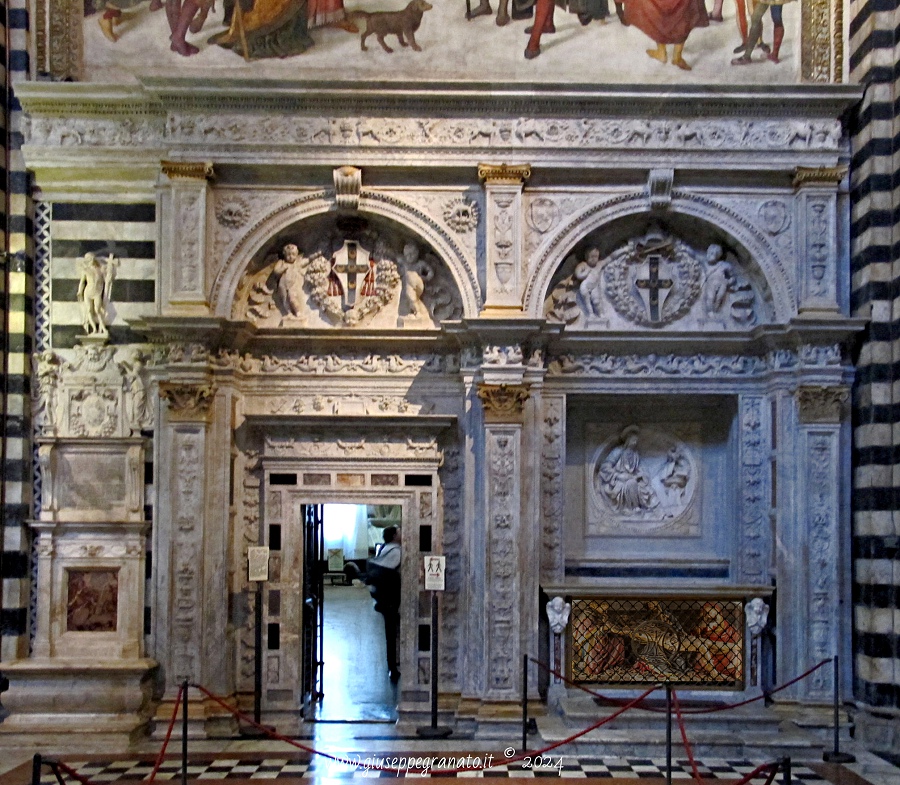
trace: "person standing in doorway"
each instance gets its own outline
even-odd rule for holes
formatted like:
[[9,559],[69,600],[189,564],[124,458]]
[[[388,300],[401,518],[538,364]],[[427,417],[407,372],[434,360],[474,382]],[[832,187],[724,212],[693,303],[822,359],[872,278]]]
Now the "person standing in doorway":
[[384,543],[375,557],[367,563],[366,582],[375,601],[375,610],[383,615],[385,631],[388,671],[392,683],[398,683],[400,676],[397,653],[397,644],[399,631],[401,586],[400,575],[401,553],[401,532],[396,526],[388,526],[383,531]]

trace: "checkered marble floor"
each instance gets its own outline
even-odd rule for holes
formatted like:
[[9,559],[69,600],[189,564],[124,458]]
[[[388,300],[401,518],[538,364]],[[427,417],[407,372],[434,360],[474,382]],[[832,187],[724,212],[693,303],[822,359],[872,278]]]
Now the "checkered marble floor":
[[[205,762],[191,761],[187,774],[189,780],[373,777],[432,776],[467,778],[528,778],[537,777],[647,779],[665,777],[666,764],[664,759],[580,757],[543,755],[539,766],[524,761],[498,765],[485,770],[474,768],[448,774],[438,771],[431,775],[405,771],[407,757],[397,753],[390,753],[379,758],[351,755],[352,765],[318,757],[311,762],[309,756],[285,757],[217,757]],[[91,782],[102,783],[146,780],[153,768],[153,760],[90,761],[65,758],[65,763]],[[745,761],[709,759],[696,763],[702,779],[737,779],[754,770],[758,764]],[[796,764],[792,770],[792,785],[824,782],[821,776],[804,766]],[[157,774],[157,780],[179,780],[181,773],[180,760],[168,758]],[[685,759],[673,760],[673,779],[692,780],[690,763]],[[51,771],[45,769],[41,785],[59,785]],[[437,755],[432,758],[435,769],[448,767],[446,760]],[[775,781],[781,783],[784,776],[779,772]],[[763,777],[753,782],[765,782]]]

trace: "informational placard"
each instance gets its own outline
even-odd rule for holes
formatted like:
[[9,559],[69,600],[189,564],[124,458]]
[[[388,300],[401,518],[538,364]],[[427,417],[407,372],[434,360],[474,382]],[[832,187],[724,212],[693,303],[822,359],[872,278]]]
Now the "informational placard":
[[441,591],[445,590],[445,578],[446,556],[424,556],[425,578],[425,590],[437,591]]
[[249,581],[264,581],[268,580],[269,546],[253,546],[248,548],[248,577]]

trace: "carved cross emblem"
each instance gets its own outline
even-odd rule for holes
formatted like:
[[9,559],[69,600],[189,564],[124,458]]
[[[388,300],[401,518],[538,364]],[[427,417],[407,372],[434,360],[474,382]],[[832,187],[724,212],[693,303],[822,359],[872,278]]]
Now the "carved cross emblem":
[[[334,256],[331,269],[332,275],[336,277],[340,287],[340,293],[344,298],[344,310],[350,310],[356,305],[357,295],[364,296],[374,293],[374,271],[372,270],[369,253],[355,242],[346,240],[343,247]],[[364,276],[360,286],[358,278],[359,274]]]
[[673,285],[673,280],[660,278],[660,265],[668,260],[668,255],[659,252],[665,249],[671,249],[671,243],[664,246],[658,246],[643,252],[641,256],[648,266],[648,278],[635,280],[635,285],[643,292],[647,292],[646,302],[648,306],[651,322],[660,322],[660,310],[666,295]]

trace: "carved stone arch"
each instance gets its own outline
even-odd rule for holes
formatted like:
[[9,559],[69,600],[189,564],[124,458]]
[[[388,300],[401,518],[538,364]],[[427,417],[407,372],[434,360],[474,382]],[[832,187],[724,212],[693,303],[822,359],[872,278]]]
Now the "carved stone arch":
[[[307,219],[338,211],[332,192],[316,191],[304,195],[269,212],[254,224],[234,247],[214,280],[210,294],[211,309],[216,316],[230,318],[234,298],[243,274],[272,238]],[[450,235],[424,213],[394,197],[363,192],[358,213],[364,217],[367,213],[394,221],[429,245],[447,267],[461,297],[464,317],[476,316],[480,306],[480,289],[474,267],[463,251]]]
[[[757,266],[764,277],[771,293],[774,321],[787,323],[796,313],[795,285],[776,249],[762,233],[734,210],[710,198],[674,189],[670,209],[659,217],[664,223],[666,214],[696,218],[730,238],[735,246],[746,254],[746,260]],[[530,315],[540,319],[553,276],[577,244],[597,229],[629,216],[652,216],[645,191],[620,195],[592,206],[575,216],[539,249],[537,259],[532,268],[534,272],[526,284],[524,296],[524,311]]]

